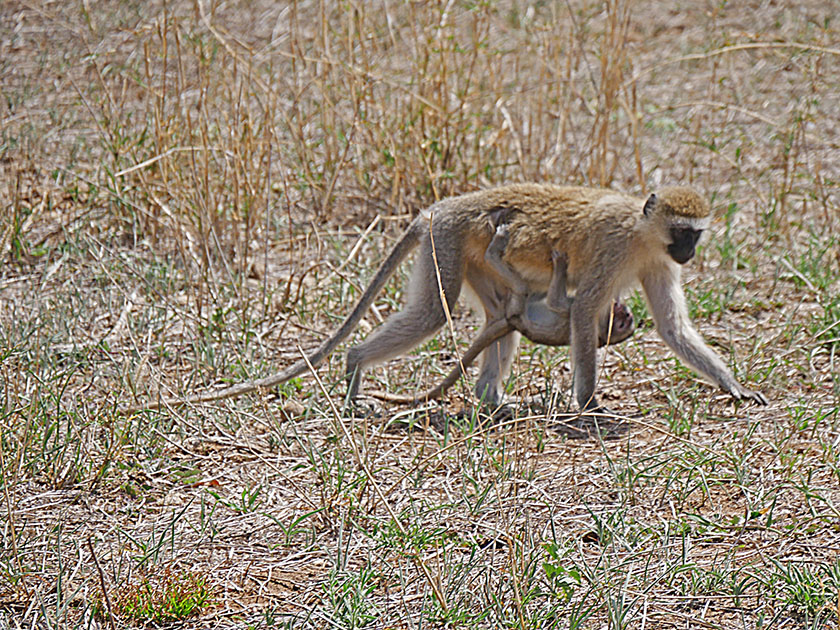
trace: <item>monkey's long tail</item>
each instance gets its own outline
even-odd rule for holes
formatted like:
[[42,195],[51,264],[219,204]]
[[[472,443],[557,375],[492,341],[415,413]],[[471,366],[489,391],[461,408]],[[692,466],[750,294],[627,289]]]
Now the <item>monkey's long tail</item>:
[[401,404],[417,404],[438,398],[458,380],[481,352],[491,344],[516,329],[505,319],[498,319],[488,324],[475,340],[456,366],[450,372],[442,382],[435,387],[419,394],[413,396],[409,395],[392,394],[387,392],[377,391],[368,392],[369,396],[389,402]]
[[[394,246],[386,259],[380,266],[354,308],[335,333],[307,358],[312,366],[316,366],[326,357],[352,332],[389,279],[395,272],[399,265],[417,245],[421,237],[428,228],[428,221],[421,216],[415,219],[405,231]],[[213,391],[191,397],[156,401],[127,407],[121,410],[125,415],[142,410],[156,410],[166,406],[178,406],[216,401],[236,397],[262,389],[274,387],[304,373],[309,369],[306,361],[300,360],[285,370],[257,380],[238,384],[221,390]]]

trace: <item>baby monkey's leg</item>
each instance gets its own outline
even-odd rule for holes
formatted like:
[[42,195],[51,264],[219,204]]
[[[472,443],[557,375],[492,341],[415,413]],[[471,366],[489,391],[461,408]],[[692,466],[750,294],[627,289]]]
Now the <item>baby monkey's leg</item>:
[[512,291],[505,311],[508,318],[512,315],[518,315],[522,313],[525,305],[526,297],[530,292],[526,282],[519,273],[503,260],[502,256],[510,238],[509,227],[506,223],[498,226],[494,235],[485,253],[484,259],[488,264],[508,285]]
[[571,300],[567,294],[567,256],[563,253],[557,250],[552,250],[553,272],[546,299],[546,304],[551,310],[566,313],[566,319],[568,319],[568,312],[571,306]]

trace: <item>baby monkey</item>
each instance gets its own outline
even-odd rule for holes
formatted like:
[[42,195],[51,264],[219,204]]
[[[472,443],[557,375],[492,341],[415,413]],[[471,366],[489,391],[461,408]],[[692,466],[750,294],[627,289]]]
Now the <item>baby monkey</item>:
[[[507,302],[504,317],[488,322],[444,380],[435,387],[413,396],[409,396],[376,391],[369,394],[381,400],[403,404],[413,404],[438,398],[455,383],[486,347],[513,332],[519,332],[532,342],[550,346],[568,346],[570,342],[570,311],[574,300],[567,295],[567,258],[565,254],[556,250],[551,251],[553,270],[547,293],[533,293],[519,273],[503,260],[504,250],[510,239],[509,225],[501,224],[497,228],[483,259],[510,285],[512,292]],[[635,325],[632,313],[623,303],[615,301],[610,311],[599,317],[598,346],[621,343],[634,333]]]
[[[572,300],[567,293],[567,271],[568,259],[566,254],[556,249],[551,250],[553,270],[547,293],[533,293],[523,277],[502,258],[510,237],[509,225],[503,224],[498,226],[485,254],[485,260],[511,287],[512,293],[507,303],[506,318],[514,327],[532,342],[552,346],[570,345],[570,327],[569,314],[572,307]],[[633,332],[635,326],[632,314],[624,304],[616,301],[609,310],[599,317],[598,346],[618,343],[628,338]]]

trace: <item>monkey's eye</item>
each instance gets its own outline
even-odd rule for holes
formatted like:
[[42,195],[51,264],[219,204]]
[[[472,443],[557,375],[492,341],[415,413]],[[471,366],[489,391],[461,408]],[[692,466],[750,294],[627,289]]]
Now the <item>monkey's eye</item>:
[[674,260],[680,264],[684,264],[694,256],[696,245],[703,231],[689,227],[670,227],[671,244],[668,247],[668,252]]
[[697,242],[702,234],[703,229],[697,229],[688,226],[670,227],[670,234],[673,242],[690,242],[696,245]]

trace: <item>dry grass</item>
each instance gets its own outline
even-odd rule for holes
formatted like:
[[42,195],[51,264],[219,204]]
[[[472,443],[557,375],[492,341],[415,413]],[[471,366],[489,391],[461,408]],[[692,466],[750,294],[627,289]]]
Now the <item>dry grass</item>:
[[[189,574],[212,591],[211,604],[183,606],[183,627],[833,628],[840,624],[840,367],[840,243],[840,31],[833,2],[770,3],[484,2],[183,2],[11,2],[0,4],[0,486],[0,628],[120,628],[141,622],[114,609],[142,586]],[[734,404],[675,362],[648,324],[604,357],[599,384],[610,405],[629,417],[623,426],[582,434],[521,409],[503,426],[481,429],[469,413],[458,417],[464,389],[448,399],[441,425],[393,407],[372,418],[348,418],[341,410],[340,354],[312,376],[285,385],[276,396],[124,417],[118,406],[269,374],[317,344],[344,314],[408,217],[437,198],[504,182],[530,180],[606,185],[640,194],[663,184],[692,183],[711,198],[716,215],[712,233],[684,275],[694,320],[739,374],[773,400],[766,409]],[[565,351],[525,345],[510,380],[511,399],[567,397],[570,379]],[[410,355],[371,372],[368,385],[403,392],[430,385],[450,366],[455,353],[448,333]],[[383,294],[359,335],[400,305],[402,277]],[[461,345],[472,335],[474,317],[459,309],[454,326]],[[645,318],[641,300],[630,298],[637,317]]]

